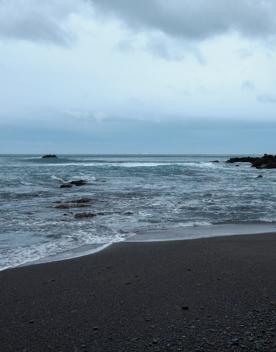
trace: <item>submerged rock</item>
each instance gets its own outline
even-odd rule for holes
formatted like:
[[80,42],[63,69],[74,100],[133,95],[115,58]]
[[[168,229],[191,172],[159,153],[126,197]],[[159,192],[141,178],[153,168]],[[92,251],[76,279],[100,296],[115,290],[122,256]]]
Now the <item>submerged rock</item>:
[[75,219],[83,219],[92,218],[98,215],[94,213],[78,213],[74,215]]
[[252,167],[254,167],[258,169],[272,169],[276,168],[276,155],[273,155],[265,154],[261,157],[235,157],[231,158],[226,161],[227,163],[246,162],[251,163]]
[[76,208],[80,208],[89,207],[91,202],[92,202],[92,199],[88,198],[81,198],[79,199],[66,202],[55,202],[57,203],[54,207],[54,208],[59,209],[65,209]]
[[60,188],[70,188],[74,186],[79,186],[77,187],[87,185],[87,181],[85,180],[74,180],[72,181],[66,182],[61,185]]
[[134,214],[132,211],[127,211],[123,213],[123,215],[130,216]]
[[56,209],[63,209],[78,208],[82,208],[90,206],[88,204],[76,203],[62,203],[55,206]]
[[90,198],[81,198],[76,200],[73,201],[73,202],[78,204],[89,203],[90,203],[94,200]]

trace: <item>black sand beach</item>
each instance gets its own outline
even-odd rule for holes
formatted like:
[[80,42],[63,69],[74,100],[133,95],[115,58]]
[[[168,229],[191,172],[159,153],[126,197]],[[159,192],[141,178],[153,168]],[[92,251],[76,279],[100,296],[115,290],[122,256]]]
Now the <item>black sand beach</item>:
[[276,351],[276,234],[271,234],[226,237],[196,240],[153,243],[123,243],[114,245],[103,251],[93,255],[66,261],[24,267],[0,272],[0,304],[1,308],[0,323],[0,350],[4,352],[73,351],[215,351]]

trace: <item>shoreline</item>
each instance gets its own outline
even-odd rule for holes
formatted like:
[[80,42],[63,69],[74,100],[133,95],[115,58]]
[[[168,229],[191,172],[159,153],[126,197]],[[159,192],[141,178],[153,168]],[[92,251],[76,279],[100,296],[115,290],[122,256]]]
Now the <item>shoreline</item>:
[[[14,267],[8,267],[0,270],[0,271],[8,270],[20,267],[36,265],[54,262],[65,261],[77,258],[85,257],[89,255],[93,255],[117,243],[130,243],[135,242],[139,243],[156,242],[187,241],[221,237],[244,236],[248,236],[260,234],[272,234],[276,232],[276,223],[266,224],[231,224],[191,226],[177,228],[166,230],[154,230],[136,234],[127,238],[122,241],[108,243],[100,245],[90,244],[92,245],[85,245],[50,256],[27,262]],[[170,232],[170,238],[168,235]]]
[[6,351],[115,351],[276,351],[276,233],[245,236],[227,236],[192,240],[161,242],[123,242],[115,244],[95,254],[63,261],[14,268],[0,272],[1,287],[0,294],[1,315],[0,320],[0,346]]

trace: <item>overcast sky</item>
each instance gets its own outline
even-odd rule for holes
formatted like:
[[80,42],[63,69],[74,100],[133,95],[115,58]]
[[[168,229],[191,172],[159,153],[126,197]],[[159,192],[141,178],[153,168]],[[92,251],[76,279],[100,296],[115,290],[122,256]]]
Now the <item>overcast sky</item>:
[[97,153],[250,153],[276,152],[276,1],[269,0],[48,0],[0,0],[0,153],[18,152]]

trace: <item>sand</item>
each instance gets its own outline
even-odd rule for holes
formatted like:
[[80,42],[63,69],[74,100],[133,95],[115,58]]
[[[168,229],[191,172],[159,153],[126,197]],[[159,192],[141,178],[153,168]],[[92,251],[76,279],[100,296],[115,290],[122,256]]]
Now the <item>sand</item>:
[[0,273],[0,350],[4,352],[85,351],[126,351],[130,352],[141,351],[276,351],[276,234],[262,234],[261,235],[222,237],[196,240],[148,243],[122,243],[114,245],[96,254],[70,260],[30,266],[7,270]]

